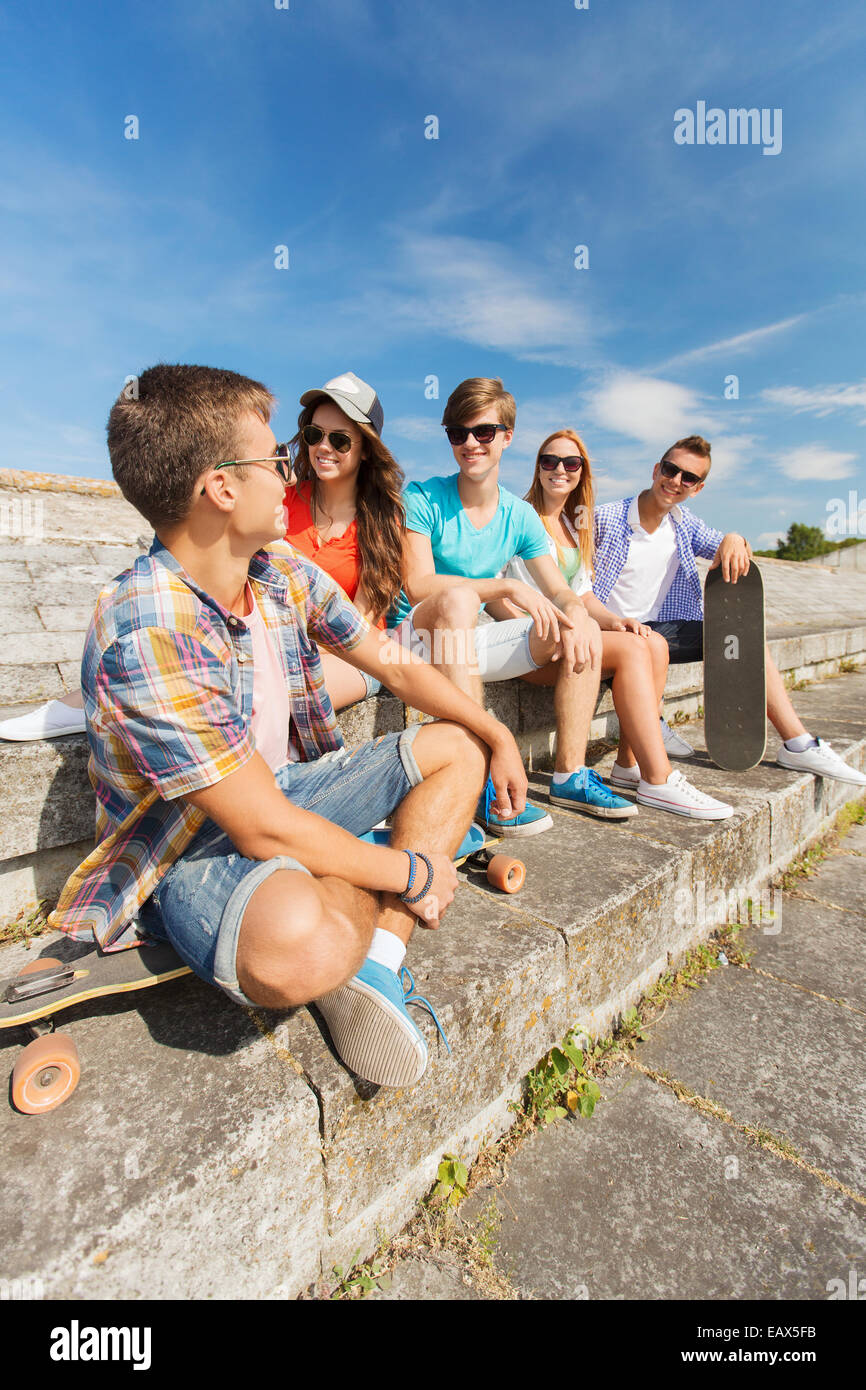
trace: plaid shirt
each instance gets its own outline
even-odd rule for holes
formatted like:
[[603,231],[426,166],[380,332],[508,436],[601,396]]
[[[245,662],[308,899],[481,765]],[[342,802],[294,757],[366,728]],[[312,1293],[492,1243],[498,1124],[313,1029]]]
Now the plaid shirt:
[[[97,795],[96,848],[66,883],[50,923],[79,939],[95,938],[103,950],[137,945],[136,913],[168,869],[185,851],[208,817],[182,799],[188,794],[209,787],[244,766],[256,751],[251,727],[254,667],[249,625],[203,592],[157,539],[151,549],[101,593],[86,640],[82,663],[82,683],[91,753],[88,773]],[[248,574],[259,610],[278,650],[290,701],[290,745],[297,758],[310,761],[342,745],[314,640],[351,651],[366,635],[368,626],[331,577],[282,542],[252,558]]]
[[[680,563],[658,615],[657,621],[701,621],[703,617],[702,588],[695,560],[696,556],[712,559],[723,539],[723,532],[707,525],[693,513],[675,504],[669,512],[675,531]],[[625,499],[601,505],[595,509],[595,572],[592,591],[603,604],[609,597],[627,562],[633,529],[628,520],[629,509],[636,498]]]

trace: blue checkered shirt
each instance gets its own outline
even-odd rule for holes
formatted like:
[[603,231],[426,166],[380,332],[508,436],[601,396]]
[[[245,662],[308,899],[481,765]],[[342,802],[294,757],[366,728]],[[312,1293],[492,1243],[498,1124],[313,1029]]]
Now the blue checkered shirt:
[[[695,560],[696,555],[710,560],[714,557],[723,538],[723,532],[709,526],[686,508],[676,505],[671,509],[670,516],[674,526],[680,563],[658,615],[657,621],[701,621],[703,617],[702,587]],[[602,603],[606,602],[627,563],[632,532],[628,519],[629,509],[636,498],[628,498],[598,506],[595,511],[595,571],[592,591]]]

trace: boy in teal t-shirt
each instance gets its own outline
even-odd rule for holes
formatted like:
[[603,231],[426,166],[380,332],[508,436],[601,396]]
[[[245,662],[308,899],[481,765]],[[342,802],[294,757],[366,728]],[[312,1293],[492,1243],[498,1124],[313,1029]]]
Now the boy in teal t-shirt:
[[[389,625],[396,627],[394,636],[433,664],[481,704],[484,681],[504,680],[555,665],[557,733],[556,767],[549,796],[553,802],[606,818],[621,819],[635,815],[636,807],[610,790],[585,764],[586,741],[599,687],[601,660],[600,632],[578,596],[569,589],[550,554],[547,533],[533,508],[498,484],[500,455],[513,439],[515,401],[498,379],[476,378],[464,382],[450,395],[442,418],[460,472],[408,485],[405,496],[407,533],[404,548],[404,586]],[[488,828],[506,836],[526,836],[548,828],[553,821],[541,808],[529,805],[518,816],[501,795],[494,808],[490,783],[477,816]],[[502,576],[506,565],[515,557],[524,561],[538,587]]]

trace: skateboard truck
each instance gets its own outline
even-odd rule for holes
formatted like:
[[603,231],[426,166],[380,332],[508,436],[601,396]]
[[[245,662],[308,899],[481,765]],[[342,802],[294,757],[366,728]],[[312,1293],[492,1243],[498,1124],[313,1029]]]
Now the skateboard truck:
[[46,969],[29,971],[25,974],[20,975],[10,981],[2,997],[5,1003],[11,1004],[60,989],[74,981],[76,973],[73,964],[54,964]]

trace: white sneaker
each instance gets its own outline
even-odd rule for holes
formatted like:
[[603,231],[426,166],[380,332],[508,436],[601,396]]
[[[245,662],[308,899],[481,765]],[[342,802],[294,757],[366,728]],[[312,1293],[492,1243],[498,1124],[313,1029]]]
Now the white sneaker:
[[84,709],[72,707],[59,700],[53,700],[26,714],[0,722],[0,739],[12,741],[34,741],[54,738],[87,731]]
[[663,739],[665,751],[669,758],[682,759],[687,758],[695,752],[694,748],[678,735],[674,731],[664,718],[660,718]]
[[688,817],[709,820],[723,820],[734,814],[734,808],[700,791],[689,783],[680,771],[671,771],[665,784],[653,785],[641,779],[638,786],[637,799],[639,803]]
[[828,743],[819,739],[816,746],[810,747],[800,752],[794,752],[781,745],[777,754],[776,762],[787,769],[813,773],[819,776],[826,777],[861,786],[866,786],[866,775],[847,765]]
[[625,768],[616,761],[607,780],[612,785],[627,789],[636,791],[641,778],[640,770],[637,763]]

